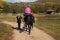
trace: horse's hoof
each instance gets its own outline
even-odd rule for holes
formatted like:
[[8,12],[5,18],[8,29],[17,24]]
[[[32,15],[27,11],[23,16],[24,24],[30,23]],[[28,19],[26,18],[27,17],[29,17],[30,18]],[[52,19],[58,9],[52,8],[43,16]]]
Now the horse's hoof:
[[18,29],[20,29],[19,27]]
[[30,33],[27,34],[30,35]]
[[26,29],[26,31],[27,31],[27,30]]

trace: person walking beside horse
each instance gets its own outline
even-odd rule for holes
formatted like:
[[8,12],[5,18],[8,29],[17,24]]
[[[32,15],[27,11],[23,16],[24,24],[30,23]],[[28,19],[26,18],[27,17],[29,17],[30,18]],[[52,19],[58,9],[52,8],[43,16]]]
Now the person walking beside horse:
[[20,14],[18,15],[17,15],[16,19],[17,17],[18,29],[20,29],[21,25],[21,20],[22,18]]

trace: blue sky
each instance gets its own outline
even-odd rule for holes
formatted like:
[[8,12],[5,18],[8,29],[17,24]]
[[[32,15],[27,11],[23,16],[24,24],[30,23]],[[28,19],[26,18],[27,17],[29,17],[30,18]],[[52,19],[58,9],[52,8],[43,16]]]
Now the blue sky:
[[14,0],[6,0],[4,1],[10,2],[14,2]]
[[37,0],[35,0],[5,0],[8,2],[33,2]]

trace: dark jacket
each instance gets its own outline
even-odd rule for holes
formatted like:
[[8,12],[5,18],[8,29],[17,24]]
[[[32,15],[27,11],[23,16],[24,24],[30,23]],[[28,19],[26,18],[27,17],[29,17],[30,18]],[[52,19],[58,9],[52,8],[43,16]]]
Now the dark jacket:
[[22,17],[20,15],[19,19],[17,15],[16,19],[17,17],[17,23],[21,23],[21,21]]

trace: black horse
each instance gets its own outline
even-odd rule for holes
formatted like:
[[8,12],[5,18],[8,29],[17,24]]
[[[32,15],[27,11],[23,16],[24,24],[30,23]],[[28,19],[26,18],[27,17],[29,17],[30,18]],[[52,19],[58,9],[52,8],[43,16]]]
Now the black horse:
[[32,27],[33,29],[34,17],[31,15],[27,15],[26,17],[25,15],[24,22],[25,20],[25,24],[26,32],[28,30],[30,36],[31,30]]

